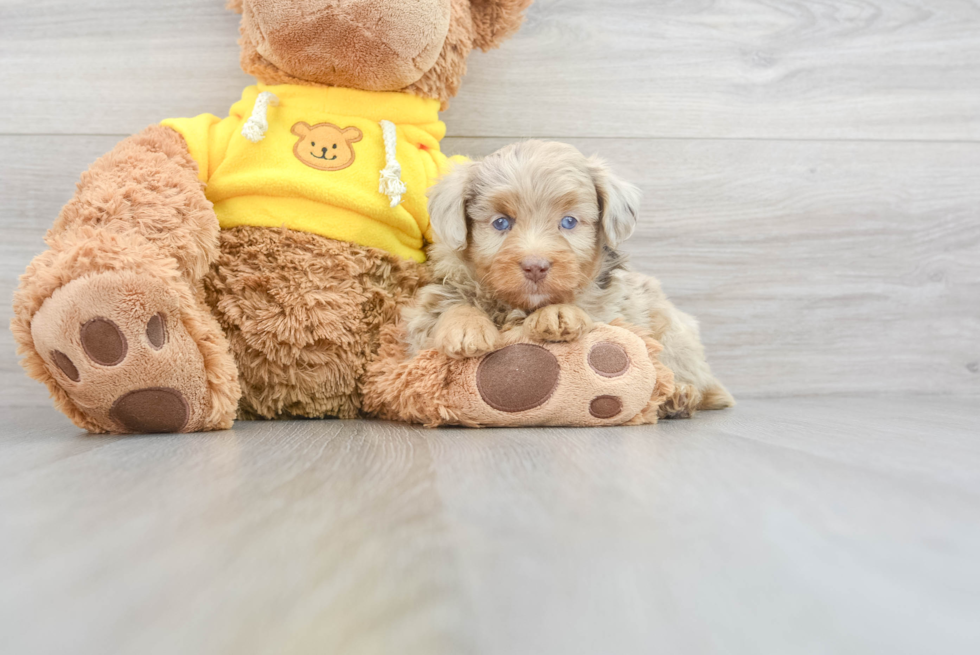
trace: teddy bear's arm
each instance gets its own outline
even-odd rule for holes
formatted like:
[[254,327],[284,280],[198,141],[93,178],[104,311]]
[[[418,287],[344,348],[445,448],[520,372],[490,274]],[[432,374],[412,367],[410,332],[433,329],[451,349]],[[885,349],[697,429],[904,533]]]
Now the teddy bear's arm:
[[237,371],[221,329],[203,302],[202,280],[218,254],[218,222],[183,137],[168,127],[154,126],[122,141],[82,174],[75,196],[68,202],[45,238],[49,248],[31,261],[15,295],[11,328],[28,374],[47,385],[58,407],[78,426],[94,432],[189,431],[228,428],[234,417],[240,392]]
[[49,246],[71,234],[88,229],[98,229],[145,239],[158,249],[161,255],[174,258],[188,281],[196,281],[206,273],[217,254],[218,221],[199,179],[197,162],[191,156],[184,138],[170,127],[156,125],[125,139],[82,174],[75,196],[66,204],[45,239]]

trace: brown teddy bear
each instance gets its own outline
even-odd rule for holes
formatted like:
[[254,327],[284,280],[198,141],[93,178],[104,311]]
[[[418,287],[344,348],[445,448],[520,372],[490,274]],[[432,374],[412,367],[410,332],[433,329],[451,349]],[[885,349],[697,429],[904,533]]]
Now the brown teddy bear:
[[571,344],[531,344],[522,339],[479,360],[458,361],[427,351],[408,361],[399,339],[398,312],[425,280],[424,249],[431,238],[424,191],[451,165],[438,146],[446,130],[437,113],[457,91],[472,48],[492,49],[518,28],[529,0],[232,0],[228,6],[241,13],[241,66],[258,80],[224,118],[210,115],[165,121],[125,140],[83,174],[76,193],[45,237],[49,249],[35,258],[20,281],[12,326],[28,374],[47,385],[58,408],[80,427],[95,432],[183,432],[229,428],[235,418],[379,416],[438,425],[584,424],[603,425],[655,420],[657,406],[669,390],[671,374],[656,363],[657,343],[622,327],[603,326],[587,339]]

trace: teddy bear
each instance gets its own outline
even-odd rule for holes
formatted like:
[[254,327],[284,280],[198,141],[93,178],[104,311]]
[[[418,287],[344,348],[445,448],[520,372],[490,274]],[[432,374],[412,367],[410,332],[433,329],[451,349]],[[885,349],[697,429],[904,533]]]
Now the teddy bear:
[[519,28],[528,0],[233,0],[228,7],[241,14],[241,66],[256,79],[223,119],[211,114],[164,121],[122,141],[83,173],[75,193],[44,238],[48,249],[31,261],[15,295],[12,327],[27,374],[47,385],[56,406],[79,427],[97,433],[191,432],[229,428],[235,419],[378,417],[437,425],[608,425],[656,420],[657,407],[669,391],[671,373],[656,362],[657,342],[627,326],[602,326],[586,339],[570,344],[534,344],[516,334],[499,350],[477,360],[454,360],[432,351],[408,358],[399,336],[399,312],[426,280],[425,247],[435,238],[428,221],[425,190],[453,164],[439,149],[446,129],[438,114],[459,88],[471,50],[494,48]]

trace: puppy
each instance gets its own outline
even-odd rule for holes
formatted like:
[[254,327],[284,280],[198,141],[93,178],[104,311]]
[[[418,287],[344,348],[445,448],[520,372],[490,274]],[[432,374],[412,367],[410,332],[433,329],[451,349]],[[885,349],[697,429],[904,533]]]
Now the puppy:
[[624,256],[615,250],[635,229],[640,190],[614,176],[599,158],[587,158],[570,145],[552,142],[526,141],[507,146],[480,161],[459,165],[429,191],[429,214],[436,241],[428,250],[433,283],[423,287],[404,315],[410,351],[434,348],[456,358],[474,357],[496,349],[502,330],[521,329],[529,336],[546,341],[571,341],[592,330],[593,322],[609,322],[618,319],[649,329],[664,348],[660,360],[674,372],[676,391],[661,410],[663,416],[685,417],[700,409],[719,409],[733,405],[733,398],[711,373],[700,340],[697,320],[674,307],[654,278],[630,270]]

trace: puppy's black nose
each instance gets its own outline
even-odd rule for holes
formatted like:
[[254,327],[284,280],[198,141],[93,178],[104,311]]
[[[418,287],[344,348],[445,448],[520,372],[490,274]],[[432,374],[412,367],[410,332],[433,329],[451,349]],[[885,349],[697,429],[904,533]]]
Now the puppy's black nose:
[[522,259],[521,266],[525,277],[532,282],[539,282],[546,277],[551,266],[551,262],[541,258],[533,257]]

